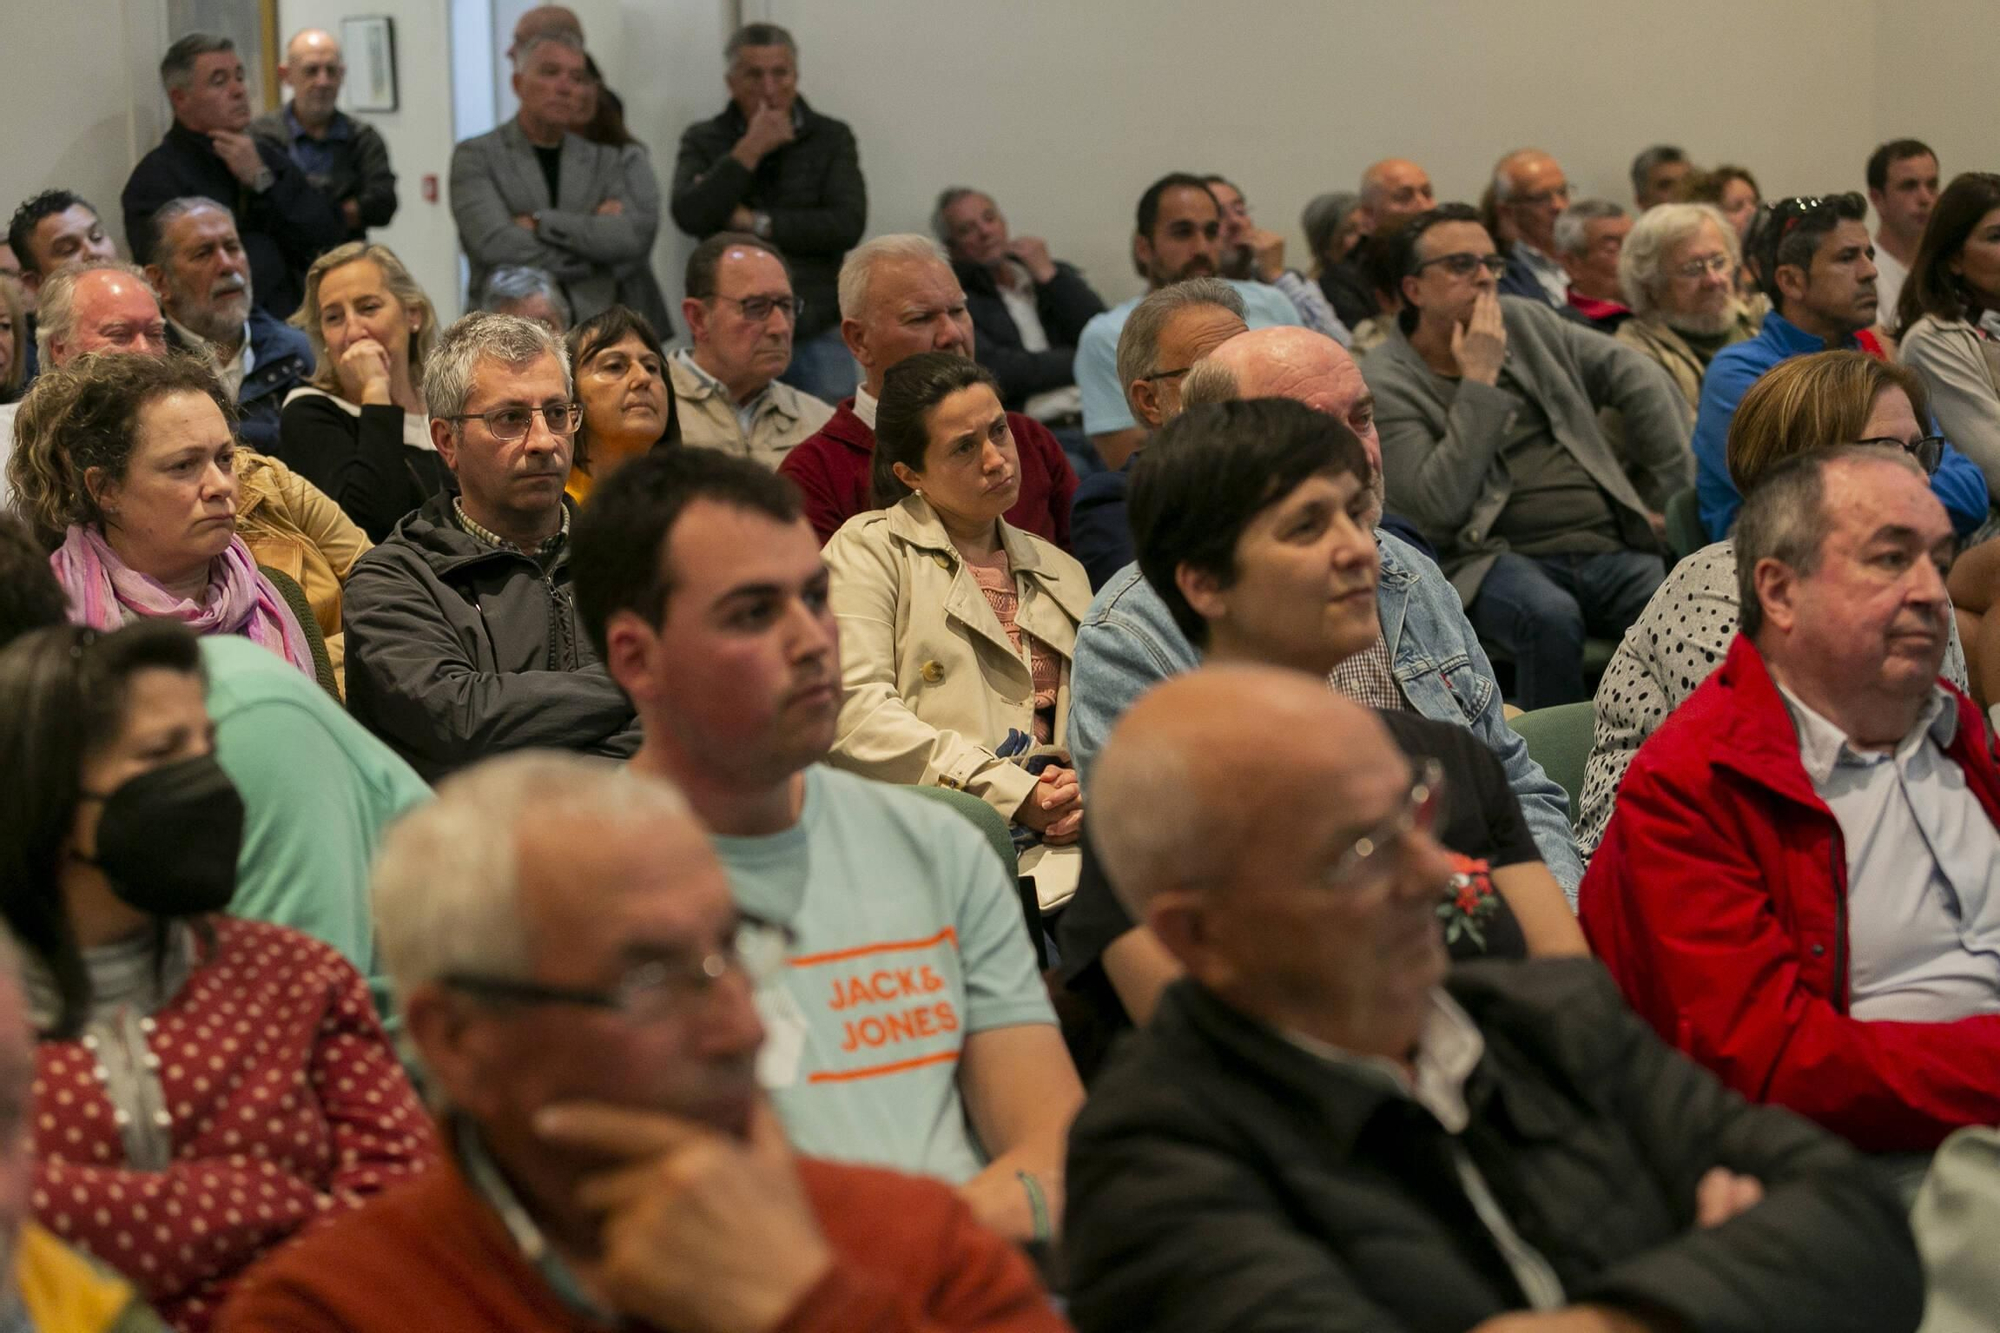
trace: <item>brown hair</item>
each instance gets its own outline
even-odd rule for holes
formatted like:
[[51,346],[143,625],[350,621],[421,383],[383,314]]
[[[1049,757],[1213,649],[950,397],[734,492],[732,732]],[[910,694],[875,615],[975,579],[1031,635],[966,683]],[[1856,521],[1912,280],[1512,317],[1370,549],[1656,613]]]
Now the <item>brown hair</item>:
[[[662,361],[662,378],[666,399],[666,414],[662,432],[653,449],[673,448],[681,443],[677,398],[660,339],[644,316],[624,305],[615,305],[571,328],[564,337],[574,380],[580,379],[587,364],[599,354],[619,344],[629,336],[636,336],[645,348]],[[590,423],[586,415],[580,422],[574,437],[572,467],[586,475],[592,475]]]
[[1909,368],[1854,351],[1830,351],[1786,359],[1759,378],[1742,397],[1727,433],[1726,458],[1728,471],[1738,490],[1746,496],[1784,460],[1814,450],[1856,442],[1864,429],[1879,395],[1892,387],[1906,394],[1918,422],[1929,421],[1929,397],[1919,376]]
[[307,272],[301,305],[288,322],[306,333],[313,351],[314,371],[309,384],[337,398],[341,391],[338,369],[329,356],[319,317],[319,295],[323,278],[332,271],[363,260],[375,262],[382,275],[385,287],[405,308],[421,311],[419,326],[409,339],[409,375],[412,386],[421,387],[425,362],[441,336],[434,307],[424,291],[393,251],[384,245],[355,240],[336,247],[317,258]]
[[0,275],[0,305],[11,319],[13,336],[12,352],[8,361],[0,364],[0,402],[10,402],[20,392],[25,375],[26,353],[30,337],[25,315],[25,293],[20,283],[10,275]]
[[1674,199],[1678,202],[1709,203],[1719,207],[1728,185],[1739,180],[1749,185],[1760,201],[1764,198],[1755,178],[1747,168],[1732,164],[1724,164],[1709,170],[1690,173],[1679,185]]
[[1976,302],[1949,265],[1961,255],[1967,240],[1986,216],[2000,206],[2000,174],[1968,172],[1955,178],[1936,201],[1893,315],[1899,336],[1926,314],[1941,319],[1977,319]]

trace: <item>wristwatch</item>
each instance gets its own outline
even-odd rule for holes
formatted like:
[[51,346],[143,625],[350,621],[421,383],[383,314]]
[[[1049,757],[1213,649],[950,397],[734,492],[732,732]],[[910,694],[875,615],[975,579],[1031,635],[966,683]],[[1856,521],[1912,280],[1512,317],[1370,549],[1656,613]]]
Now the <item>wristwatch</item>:
[[268,190],[275,182],[275,174],[268,165],[260,165],[259,171],[250,186],[252,191],[260,194]]
[[763,211],[755,211],[752,216],[751,232],[761,239],[769,240],[772,238],[772,220],[769,214]]

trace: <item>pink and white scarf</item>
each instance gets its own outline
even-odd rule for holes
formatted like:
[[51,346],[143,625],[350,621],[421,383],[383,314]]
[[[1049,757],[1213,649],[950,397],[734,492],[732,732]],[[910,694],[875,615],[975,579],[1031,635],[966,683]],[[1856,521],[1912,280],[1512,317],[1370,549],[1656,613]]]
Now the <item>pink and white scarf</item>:
[[128,567],[94,528],[73,524],[49,562],[69,598],[71,622],[111,631],[135,616],[177,620],[197,635],[238,634],[283,657],[311,677],[317,672],[308,640],[289,607],[257,567],[242,539],[233,536],[227,549],[211,562],[209,581],[199,603],[176,596],[152,578]]

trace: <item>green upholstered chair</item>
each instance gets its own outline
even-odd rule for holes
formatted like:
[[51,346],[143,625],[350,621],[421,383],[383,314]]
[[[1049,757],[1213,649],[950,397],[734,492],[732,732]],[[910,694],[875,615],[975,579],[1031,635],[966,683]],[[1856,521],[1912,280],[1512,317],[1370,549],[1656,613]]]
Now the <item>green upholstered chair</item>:
[[1525,741],[1530,755],[1568,794],[1572,824],[1577,817],[1586,762],[1593,744],[1595,715],[1593,702],[1583,701],[1523,713],[1511,719],[1509,724]]

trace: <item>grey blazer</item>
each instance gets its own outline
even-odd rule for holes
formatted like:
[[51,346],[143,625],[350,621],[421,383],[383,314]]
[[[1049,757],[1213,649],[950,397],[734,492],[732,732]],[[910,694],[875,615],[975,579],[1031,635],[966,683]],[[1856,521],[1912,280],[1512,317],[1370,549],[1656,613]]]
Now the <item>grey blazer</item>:
[[[533,148],[515,121],[458,144],[452,158],[449,202],[470,267],[468,306],[476,303],[493,268],[507,264],[546,269],[563,286],[578,322],[596,315],[617,301],[618,275],[636,264],[648,264],[661,213],[658,186],[645,148],[633,144],[622,148],[594,144],[572,133],[565,135],[561,148],[560,198],[552,201]],[[603,202],[616,199],[623,212],[604,216],[594,212]],[[517,225],[513,219],[526,214],[537,220],[534,232]]]
[[[1645,552],[1659,549],[1646,514],[1661,511],[1670,495],[1693,484],[1692,420],[1686,401],[1660,365],[1642,353],[1588,327],[1563,319],[1549,306],[1502,295],[1507,368],[1548,415],[1557,441],[1572,453],[1612,501],[1626,545]],[[1440,553],[1440,563],[1468,606],[1505,542],[1491,535],[1493,521],[1507,505],[1513,482],[1501,453],[1514,415],[1514,397],[1495,386],[1442,378],[1430,370],[1399,328],[1361,362],[1364,378],[1375,395],[1388,507],[1415,522]],[[1615,454],[1595,418],[1603,407],[1620,410],[1625,422],[1624,461]]]

